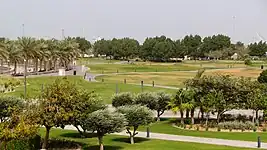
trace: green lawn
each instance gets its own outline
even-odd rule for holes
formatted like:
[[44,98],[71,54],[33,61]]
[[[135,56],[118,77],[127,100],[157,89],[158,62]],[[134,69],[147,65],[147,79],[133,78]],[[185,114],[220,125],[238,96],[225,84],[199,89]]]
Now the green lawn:
[[[68,76],[68,79],[73,82],[78,86],[82,88],[90,91],[94,91],[102,97],[106,103],[111,103],[111,96],[116,93],[116,84],[113,83],[91,82],[86,81],[79,76]],[[45,87],[45,84],[51,83],[57,78],[61,78],[59,77],[54,77],[50,76],[52,77],[40,77],[28,78],[27,81],[27,93],[29,97],[33,97],[39,95],[41,91],[42,85],[43,83]],[[120,83],[122,84],[118,84],[118,91],[121,92],[131,92],[136,93],[141,92],[141,87],[137,85],[132,85],[126,84]],[[158,88],[148,87],[144,87],[144,91],[164,91],[170,93],[174,93],[174,90]],[[8,93],[8,95],[23,96],[24,92],[24,86],[21,86],[17,88],[16,87],[15,92]]]
[[108,63],[112,63],[119,62],[119,60],[112,60],[101,58],[80,58],[77,62],[77,63],[82,65],[83,63],[83,65],[90,64],[95,64]]
[[[263,133],[247,132],[217,132],[205,131],[201,131],[185,130],[173,127],[170,123],[174,120],[169,120],[167,121],[161,121],[160,123],[156,123],[152,124],[150,128],[151,132],[160,133],[170,134],[179,135],[191,136],[202,137],[212,138],[227,139],[234,140],[253,141],[257,141],[258,136],[261,136],[261,138],[263,142],[267,142],[267,133]],[[137,130],[142,131],[146,131],[146,127],[141,127]]]
[[117,70],[119,73],[128,72],[160,72],[179,71],[183,71],[196,70],[200,68],[200,66],[194,66],[182,64],[171,64],[155,63],[151,63],[151,65],[148,63],[139,63],[135,64],[91,64],[85,65],[90,68],[90,71],[88,72],[95,73],[105,73],[103,74],[112,73],[117,73]]
[[[128,137],[124,136],[110,135],[108,135],[104,137],[104,149],[107,150],[243,150],[248,150],[250,149],[243,148],[239,148],[223,146],[212,145],[204,144],[193,143],[181,142],[170,141],[160,140],[151,140],[143,138],[137,138],[135,139],[136,143],[132,145],[128,143],[130,142],[129,141]],[[88,138],[79,138],[78,132],[74,131],[57,129],[52,129],[50,135],[51,138],[64,139],[66,139],[78,142],[82,144],[83,145],[83,149],[92,150],[97,150],[99,149],[98,145],[98,141],[96,137]],[[45,131],[42,127],[39,133],[40,133],[42,137],[44,137]]]

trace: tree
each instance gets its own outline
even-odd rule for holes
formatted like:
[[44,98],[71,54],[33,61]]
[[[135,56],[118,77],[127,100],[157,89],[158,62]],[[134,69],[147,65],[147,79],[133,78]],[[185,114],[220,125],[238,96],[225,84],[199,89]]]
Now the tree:
[[[125,115],[126,118],[128,123],[126,128],[127,132],[130,136],[130,140],[131,144],[134,144],[134,136],[138,134],[138,132],[136,132],[139,126],[143,125],[147,125],[153,122],[153,112],[148,108],[144,106],[136,105],[132,105],[130,106],[122,106],[117,109],[117,111]],[[133,132],[130,131],[130,128],[133,127]]]
[[[208,120],[211,112],[215,110],[216,108],[220,109],[221,108],[217,108],[222,104],[218,103],[224,100],[222,93],[222,92],[213,91],[203,96],[201,100],[204,112],[206,113],[206,126],[208,126]],[[219,111],[218,113],[220,113]]]
[[168,106],[171,100],[171,96],[170,95],[163,92],[157,92],[156,95],[156,105],[154,109],[152,109],[157,111],[157,121],[160,121],[160,117],[167,109],[168,111]]
[[245,108],[254,110],[256,114],[256,116],[254,120],[254,116],[253,115],[252,122],[255,122],[255,119],[256,119],[256,123],[259,124],[259,113],[258,115],[259,110],[265,110],[267,107],[266,98],[267,98],[265,93],[263,89],[265,88],[265,87],[259,84],[257,83],[259,82],[253,82],[253,80],[250,84],[250,91],[247,95],[246,101],[247,99],[245,106],[246,104]]
[[260,41],[261,42],[250,44],[248,47],[249,51],[250,49],[249,55],[253,56],[257,56],[261,57],[265,55],[265,52],[267,52],[267,46],[266,42]]
[[260,75],[257,80],[259,81],[257,82],[263,83],[267,83],[267,70],[265,70],[261,72]]
[[43,150],[47,148],[47,144],[49,137],[50,129],[55,126],[56,127],[63,127],[70,122],[74,114],[73,110],[75,110],[76,105],[77,101],[80,97],[79,96],[79,91],[75,85],[71,83],[65,78],[61,79],[59,79],[55,80],[55,82],[51,84],[46,86],[43,93],[40,95],[39,106],[35,117],[31,117],[46,128],[46,132],[43,145],[42,146]]
[[0,141],[5,143],[4,144],[5,150],[7,150],[7,143],[13,140],[23,140],[28,139],[36,135],[38,130],[39,126],[30,120],[28,119],[26,115],[22,113],[20,115],[16,110],[16,112],[14,111],[10,117],[10,119],[0,123]]
[[181,42],[184,47],[186,52],[187,52],[187,55],[189,55],[195,58],[200,57],[201,57],[202,54],[199,52],[199,48],[202,43],[202,38],[198,35],[188,35],[186,36],[185,36]]
[[124,128],[126,126],[127,122],[124,116],[124,115],[121,114],[116,112],[111,112],[106,109],[107,110],[99,110],[92,113],[88,115],[88,117],[85,121],[85,127],[88,131],[89,130],[97,131],[98,141],[99,139],[100,150],[104,150],[103,140],[103,136],[106,134],[108,134],[116,132],[121,132]]
[[170,103],[169,101],[169,106],[171,109],[175,114],[179,111],[180,111],[181,119],[181,121],[180,119],[182,125],[184,125],[184,111],[188,109],[189,110],[190,110],[194,107],[192,103],[189,102],[191,101],[193,97],[192,98],[191,92],[185,89],[179,89],[176,93],[173,99],[171,99]]
[[112,97],[112,106],[115,107],[123,106],[128,105],[132,105],[134,101],[134,99],[133,95],[129,92],[124,92],[126,93],[121,93],[117,94]]
[[[77,98],[76,100],[75,98],[75,104],[71,106],[68,108],[65,107],[65,109],[72,109],[73,115],[71,118],[69,123],[65,123],[67,124],[71,124],[76,127],[76,128],[79,132],[81,136],[85,136],[86,129],[85,128],[85,122],[84,122],[90,113],[91,113],[98,110],[105,109],[106,107],[106,106],[101,98],[93,92],[81,91],[79,91]],[[83,131],[81,131],[79,127],[81,127]],[[75,108],[73,109],[71,108]]]
[[5,122],[5,121],[9,120],[12,114],[15,110],[17,111],[21,111],[23,108],[23,100],[19,98],[15,97],[6,96],[2,96],[1,98],[0,96],[0,120],[1,122]]
[[137,104],[145,106],[152,110],[155,110],[157,105],[157,98],[155,93],[149,92],[144,92],[137,94],[135,98],[134,103]]
[[75,40],[79,45],[78,49],[81,51],[82,55],[90,53],[89,52],[89,50],[92,46],[90,42],[84,38],[80,37],[77,37],[72,39],[76,39]]

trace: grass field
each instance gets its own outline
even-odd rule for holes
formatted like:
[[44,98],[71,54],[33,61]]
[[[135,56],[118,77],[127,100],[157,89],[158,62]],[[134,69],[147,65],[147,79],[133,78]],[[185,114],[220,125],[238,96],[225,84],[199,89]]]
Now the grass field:
[[90,68],[90,71],[88,72],[95,73],[105,73],[103,74],[112,73],[117,73],[117,70],[119,73],[134,72],[164,72],[177,71],[181,71],[196,70],[200,68],[200,66],[187,65],[181,64],[166,64],[152,63],[151,65],[147,63],[139,63],[135,64],[97,64],[85,65]]
[[[112,83],[124,83],[125,78],[127,83],[133,83],[137,84],[141,82],[139,81],[144,81],[145,84],[152,84],[153,80],[156,85],[165,85],[170,86],[181,87],[183,86],[183,82],[194,77],[196,74],[196,72],[191,72],[182,71],[178,72],[145,72],[141,73],[139,72],[135,73],[115,74],[100,76],[96,78],[96,79],[100,81],[103,79],[107,82]],[[263,70],[252,68],[242,69],[234,68],[230,68],[232,69],[220,70],[208,70],[203,74],[206,75],[214,75],[219,74],[236,76],[240,77],[242,76],[246,77],[257,78],[262,71]]]
[[[176,135],[193,136],[200,137],[215,138],[224,139],[237,140],[250,141],[254,141],[256,142],[259,135],[261,138],[262,142],[267,142],[267,133],[261,133],[263,132],[258,133],[254,132],[216,132],[206,131],[186,130],[177,128],[172,126],[172,122],[175,120],[171,119],[173,120],[162,121],[158,123],[155,123],[151,125],[150,130],[152,132],[159,133],[172,134]],[[140,130],[138,131],[146,131],[146,127],[142,127],[138,129]]]
[[[132,145],[130,144],[129,143],[129,138],[125,136],[109,135],[108,135],[104,137],[104,149],[107,150],[248,150],[250,149],[243,148],[239,148],[223,146],[210,145],[206,144],[191,143],[183,142],[168,141],[162,140],[151,140],[143,138],[135,138],[136,143]],[[93,150],[97,150],[99,149],[98,142],[96,137],[88,138],[79,138],[79,134],[75,131],[56,129],[52,129],[50,135],[51,138],[64,139],[66,139],[78,142],[82,144],[83,145],[83,149]],[[42,127],[39,133],[40,133],[42,137],[44,137],[45,131]]]
[[[93,82],[88,82],[78,76],[68,76],[68,79],[73,82],[79,87],[90,91],[94,91],[101,96],[106,103],[111,103],[111,96],[116,93],[116,84],[111,83]],[[53,82],[56,78],[61,78],[59,77],[54,77],[50,76],[52,77],[40,77],[28,78],[27,81],[27,93],[29,97],[33,97],[39,95],[41,91],[42,85],[43,84],[48,84]],[[118,91],[121,92],[131,92],[136,93],[141,92],[141,87],[137,85],[118,84]],[[15,92],[7,93],[8,95],[23,96],[24,92],[24,86],[21,86],[17,88],[16,87]],[[174,90],[158,88],[148,87],[144,87],[144,91],[164,91],[170,93],[174,93]]]
[[106,63],[104,64],[108,63],[112,63],[119,62],[119,60],[108,60],[110,59],[106,60],[108,59],[98,58],[81,58],[76,62],[79,64],[85,64],[83,65],[88,64],[97,64]]

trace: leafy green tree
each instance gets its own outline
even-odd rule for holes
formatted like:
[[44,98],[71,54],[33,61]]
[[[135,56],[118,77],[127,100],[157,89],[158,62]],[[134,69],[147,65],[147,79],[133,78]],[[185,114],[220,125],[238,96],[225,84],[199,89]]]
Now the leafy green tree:
[[61,127],[63,128],[66,124],[70,124],[69,123],[74,116],[74,114],[73,110],[75,110],[77,105],[76,104],[78,98],[79,100],[79,91],[75,85],[71,83],[65,78],[61,79],[58,79],[53,83],[46,86],[43,93],[40,96],[39,104],[38,109],[34,116],[32,118],[33,121],[37,121],[38,123],[46,128],[46,133],[44,138],[44,142],[42,146],[42,148],[46,149],[47,148],[47,144],[49,137],[50,129],[53,127]]
[[[87,124],[83,121],[86,120],[89,114],[95,111],[106,108],[106,106],[101,98],[93,92],[81,91],[79,91],[78,95],[75,100],[75,104],[71,106],[68,108],[65,107],[65,109],[72,109],[73,113],[73,115],[70,120],[69,124],[71,124],[76,127],[76,128],[79,132],[81,136],[85,136],[86,129],[85,128],[85,124]],[[81,131],[79,127],[81,127],[83,131]],[[68,124],[67,122],[66,124]]]
[[155,93],[149,92],[144,92],[137,94],[135,97],[134,102],[135,104],[139,104],[147,107],[152,110],[155,110],[157,106],[157,97]]
[[267,70],[265,70],[261,72],[259,77],[258,78],[258,82],[263,83],[267,83]]
[[266,42],[260,41],[259,43],[255,43],[248,45],[248,49],[250,50],[249,55],[253,56],[257,56],[261,57],[265,55],[265,53],[267,50],[267,46]]
[[16,97],[5,96],[1,96],[3,97],[0,97],[0,121],[3,122],[9,120],[9,119],[14,111],[18,111],[18,110],[22,111],[24,103],[25,102],[21,99]]
[[90,42],[91,41],[89,41],[84,38],[81,37],[78,37],[74,38],[75,40],[79,45],[78,49],[81,51],[82,55],[90,53],[89,52],[89,50],[92,46]]
[[185,50],[187,53],[187,55],[189,55],[193,57],[194,58],[201,57],[202,54],[199,52],[199,48],[202,43],[202,38],[198,35],[188,35],[184,37],[182,41],[181,40],[183,47],[184,45]]
[[[138,134],[138,132],[136,132],[139,126],[144,125],[149,125],[152,121],[153,123],[153,112],[148,108],[144,106],[136,105],[133,105],[129,106],[122,106],[117,109],[117,111],[123,114],[126,118],[128,123],[126,128],[127,132],[130,136],[130,140],[131,144],[134,144],[134,136]],[[130,131],[131,127],[133,127],[133,132]]]
[[[257,125],[259,122],[259,110],[265,110],[267,105],[266,101],[267,97],[267,96],[264,91],[263,88],[265,88],[265,87],[259,84],[257,83],[259,82],[254,82],[252,81],[249,86],[250,92],[245,96],[247,97],[246,100],[247,100],[245,106],[246,104],[245,108],[254,110],[256,114],[256,117],[255,117]],[[254,122],[254,116],[252,122]]]
[[133,95],[129,92],[124,92],[126,93],[121,93],[117,94],[112,97],[112,106],[115,107],[123,106],[128,105],[132,105],[134,103],[134,99]]
[[157,111],[157,121],[160,121],[160,117],[167,109],[168,111],[168,106],[171,100],[171,96],[170,95],[163,92],[157,92],[156,95],[156,104],[155,108],[152,109]]
[[[203,96],[201,100],[204,112],[206,113],[206,126],[208,126],[208,122],[209,118],[211,112],[217,109],[219,110],[217,111],[219,111],[221,103],[220,105],[219,101],[220,102],[224,100],[223,95],[221,91],[217,92],[218,91],[215,91],[211,92]],[[218,112],[218,114],[221,113],[219,112]]]
[[17,112],[13,112],[9,119],[4,121],[0,123],[0,139],[4,144],[4,146],[5,150],[7,150],[7,145],[10,141],[15,140],[25,140],[30,138],[36,135],[38,130],[39,126],[30,120],[28,119],[26,115],[22,113],[20,114]]
[[104,150],[103,140],[103,136],[106,134],[108,134],[116,132],[121,132],[125,127],[127,123],[127,121],[123,115],[119,113],[113,112],[111,112],[107,110],[98,110],[88,115],[88,117],[85,121],[85,127],[88,131],[89,130],[97,131],[98,141],[99,139],[100,150]]
[[210,93],[213,92],[222,93],[217,96],[222,95],[223,95],[223,98],[221,97],[217,99],[217,105],[215,108],[218,114],[217,119],[218,123],[220,120],[220,116],[225,112],[234,108],[243,107],[238,105],[242,104],[245,100],[244,94],[245,95],[246,95],[248,91],[243,87],[247,85],[247,83],[249,83],[246,78],[231,78],[230,76],[226,75],[217,75],[215,76],[204,76],[200,78],[196,78],[188,80],[186,83],[187,87],[195,89],[197,97],[199,101],[197,102],[200,107],[201,112],[204,108],[204,105],[201,100],[201,98]]

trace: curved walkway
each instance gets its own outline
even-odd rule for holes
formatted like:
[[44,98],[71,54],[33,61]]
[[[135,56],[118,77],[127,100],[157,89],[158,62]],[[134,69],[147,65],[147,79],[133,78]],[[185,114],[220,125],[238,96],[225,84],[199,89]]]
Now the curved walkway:
[[[205,138],[201,137],[185,136],[176,135],[166,134],[154,133],[150,133],[150,138],[153,139],[166,140],[173,141],[190,142],[206,144],[220,145],[236,147],[251,148],[257,148],[257,139],[255,139],[255,142],[244,141],[236,140],[231,140],[212,138]],[[138,135],[137,133],[136,137],[146,138],[147,134],[146,132],[139,132],[138,130]],[[124,131],[119,133],[115,133],[113,134],[124,136],[128,136],[130,135],[125,132],[127,131]],[[67,126],[63,129],[74,130],[78,130],[73,126]],[[261,143],[261,148],[266,149],[267,149],[267,143]]]

